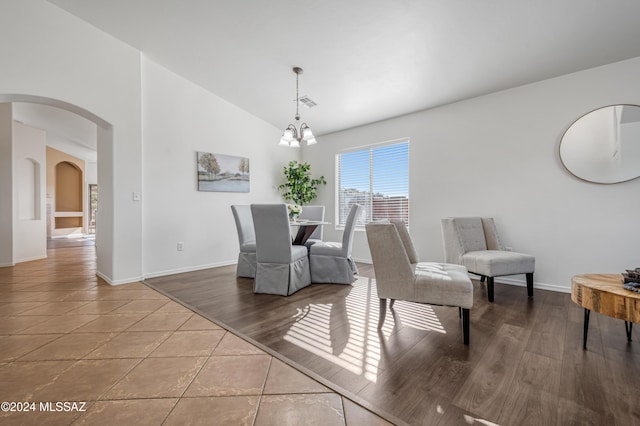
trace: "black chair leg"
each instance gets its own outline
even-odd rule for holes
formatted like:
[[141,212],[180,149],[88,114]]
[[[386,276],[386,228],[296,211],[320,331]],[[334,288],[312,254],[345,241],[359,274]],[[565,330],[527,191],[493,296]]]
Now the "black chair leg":
[[488,301],[490,302],[494,302],[494,277],[487,277],[487,283]]
[[480,282],[483,283],[484,283],[486,277],[483,275],[481,275],[480,278]]
[[462,318],[462,309],[463,308],[459,307],[459,318]]
[[632,341],[632,326],[633,324],[634,323],[625,321],[625,328],[627,336],[628,341]]
[[527,290],[528,296],[529,297],[533,297],[533,273],[526,273]]
[[392,308],[393,308],[395,300],[396,299],[390,299],[390,302],[389,307]]
[[384,323],[385,318],[386,314],[387,301],[385,298],[381,298],[380,301],[379,312],[379,316],[378,329],[381,329]]
[[470,312],[469,309],[464,308],[466,309],[462,309],[463,329],[463,341],[465,345],[469,345],[469,316]]

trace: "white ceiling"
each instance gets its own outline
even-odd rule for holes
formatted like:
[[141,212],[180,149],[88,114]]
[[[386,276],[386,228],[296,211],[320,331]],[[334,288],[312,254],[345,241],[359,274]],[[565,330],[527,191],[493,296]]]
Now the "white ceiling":
[[13,102],[13,119],[33,127],[46,131],[47,135],[47,145],[90,162],[97,162],[97,127],[95,123],[81,116],[63,109],[51,106],[27,102]]
[[306,71],[300,78],[300,95],[306,94],[318,104],[314,109],[301,109],[302,121],[307,121],[316,134],[324,134],[388,118],[629,58],[640,56],[640,1],[626,0],[269,0],[48,0],[143,52],[149,58],[279,128],[283,128],[292,121],[295,110],[295,76],[290,68],[300,66]]

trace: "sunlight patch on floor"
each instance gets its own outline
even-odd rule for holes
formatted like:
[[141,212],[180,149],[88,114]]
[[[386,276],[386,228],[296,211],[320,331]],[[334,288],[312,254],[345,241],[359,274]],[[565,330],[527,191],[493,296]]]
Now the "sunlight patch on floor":
[[447,333],[431,306],[401,301],[397,301],[392,309],[388,309],[386,319],[382,329],[378,331],[379,300],[376,293],[375,283],[372,279],[361,278],[354,283],[350,293],[343,302],[323,304],[310,304],[297,310],[294,323],[284,336],[284,340],[315,354],[357,375],[361,375],[373,383],[380,372],[379,365],[381,356],[380,341],[381,337],[386,342],[393,338],[392,334],[403,327],[440,333]]

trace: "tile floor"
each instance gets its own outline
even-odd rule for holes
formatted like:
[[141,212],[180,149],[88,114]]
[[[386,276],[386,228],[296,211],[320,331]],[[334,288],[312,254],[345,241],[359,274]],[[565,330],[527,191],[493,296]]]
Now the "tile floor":
[[[389,423],[249,343],[141,283],[135,283],[112,287],[95,276],[95,247],[75,247],[49,250],[47,259],[0,268],[0,401],[20,403],[24,411],[0,411],[0,423],[28,425],[85,424],[126,424],[289,425],[380,425]],[[59,410],[57,402],[69,402]]]

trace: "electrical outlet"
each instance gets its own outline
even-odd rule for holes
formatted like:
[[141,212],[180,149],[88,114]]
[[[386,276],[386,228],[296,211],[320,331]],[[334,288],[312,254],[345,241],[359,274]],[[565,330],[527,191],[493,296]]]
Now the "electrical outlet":
[[177,251],[183,251],[183,242],[178,242],[177,245]]

